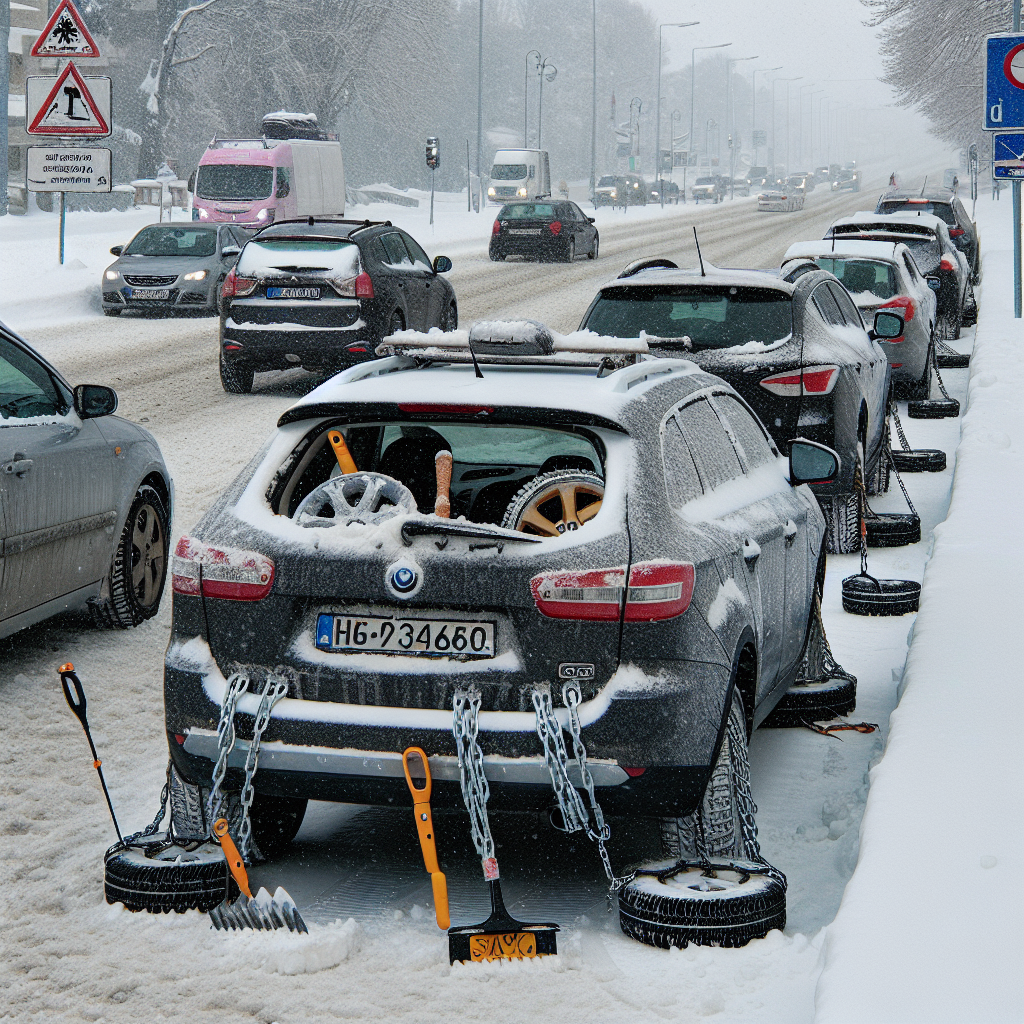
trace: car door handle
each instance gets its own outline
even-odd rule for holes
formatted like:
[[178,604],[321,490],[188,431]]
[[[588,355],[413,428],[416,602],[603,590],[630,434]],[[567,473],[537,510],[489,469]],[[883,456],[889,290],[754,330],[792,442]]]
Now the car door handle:
[[749,568],[753,569],[762,551],[756,541],[748,538],[744,540],[743,547],[743,556],[746,563]]
[[27,459],[20,453],[16,453],[13,459],[2,466],[3,473],[7,475],[15,475],[20,478],[30,471],[33,465],[33,460]]
[[798,528],[796,524],[790,518],[786,524],[784,530],[785,539],[787,546],[791,545],[797,536]]

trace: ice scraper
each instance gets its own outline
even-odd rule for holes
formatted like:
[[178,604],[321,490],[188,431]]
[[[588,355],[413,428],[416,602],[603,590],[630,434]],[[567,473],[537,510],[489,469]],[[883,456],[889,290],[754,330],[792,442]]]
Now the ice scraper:
[[403,752],[403,766],[407,783],[414,799],[414,812],[419,839],[426,869],[431,877],[437,926],[446,930],[450,924],[446,876],[441,871],[438,863],[430,805],[432,782],[427,756],[420,747],[410,747]]

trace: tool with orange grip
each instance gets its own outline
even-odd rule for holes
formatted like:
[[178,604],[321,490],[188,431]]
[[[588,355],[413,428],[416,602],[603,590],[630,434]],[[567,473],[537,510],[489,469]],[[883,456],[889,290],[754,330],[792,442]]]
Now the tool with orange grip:
[[448,930],[450,923],[446,877],[439,867],[436,850],[430,803],[432,781],[426,753],[420,747],[409,747],[403,753],[403,766],[408,786],[413,796],[416,825],[426,870],[430,873],[434,898],[436,922],[439,928]]
[[333,429],[328,432],[328,439],[333,449],[340,468],[343,474],[350,474],[358,472],[355,462],[350,453],[341,430]]
[[435,515],[442,518],[450,518],[451,513],[450,496],[450,489],[453,465],[453,456],[450,451],[442,450],[435,455],[436,486],[436,496],[434,508]]

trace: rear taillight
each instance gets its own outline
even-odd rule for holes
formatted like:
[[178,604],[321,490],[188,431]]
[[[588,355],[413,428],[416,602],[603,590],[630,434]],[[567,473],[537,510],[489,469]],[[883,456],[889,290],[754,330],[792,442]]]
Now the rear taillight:
[[492,229],[492,235],[496,235],[500,233],[501,229],[501,225],[499,221],[495,219]]
[[822,395],[830,393],[838,379],[839,367],[831,365],[804,367],[803,371],[788,372],[771,376],[760,381],[761,386],[774,394],[786,397],[800,397],[802,381],[804,395]]
[[943,256],[939,264],[939,268],[950,273],[956,269],[952,259],[948,256]]
[[274,564],[269,558],[257,552],[213,547],[184,535],[177,545],[172,563],[172,589],[177,594],[244,601],[261,600],[271,591],[274,575]]
[[916,312],[916,308],[912,298],[905,296],[897,296],[897,297],[881,305],[879,309],[899,309],[905,322],[910,322],[913,318]]
[[627,588],[625,569],[619,568],[573,572],[569,571],[541,574],[531,579],[531,587],[538,609],[547,617],[563,619],[614,621],[623,613],[627,622],[649,622],[673,618],[684,613],[690,605],[695,579],[693,564],[655,561],[637,563],[631,569]]
[[620,764],[620,766],[629,778],[635,778],[643,775],[646,770],[646,767],[635,767],[623,765]]
[[258,282],[254,279],[238,277],[233,267],[223,281],[221,293],[222,298],[243,297],[251,294],[256,288]]
[[562,226],[561,222],[557,221],[553,221],[549,224],[549,228],[552,234],[557,236],[560,233]]
[[954,238],[962,236],[965,234],[965,229],[959,228],[950,228],[948,232],[951,238]]
[[372,281],[369,274],[364,271],[355,278],[355,297],[362,299],[374,299],[374,291]]

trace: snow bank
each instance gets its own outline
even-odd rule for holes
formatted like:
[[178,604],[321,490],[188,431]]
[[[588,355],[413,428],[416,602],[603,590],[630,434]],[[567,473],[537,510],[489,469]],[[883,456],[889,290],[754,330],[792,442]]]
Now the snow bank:
[[921,604],[884,757],[871,773],[870,791],[862,825],[860,858],[838,914],[825,939],[823,969],[816,992],[816,1020],[826,1024],[874,1022],[995,1022],[1024,1020],[1019,917],[1024,898],[1020,861],[1024,840],[1020,803],[1022,787],[1019,728],[1024,715],[1018,642],[1022,614],[1017,599],[1024,570],[1018,515],[1024,502],[1024,428],[1019,410],[1024,381],[1021,324],[1012,318],[1012,262],[1010,204],[984,202],[979,210],[986,280],[979,296],[982,312],[971,367],[968,409],[964,415],[948,518],[934,530],[933,553],[925,572]]

